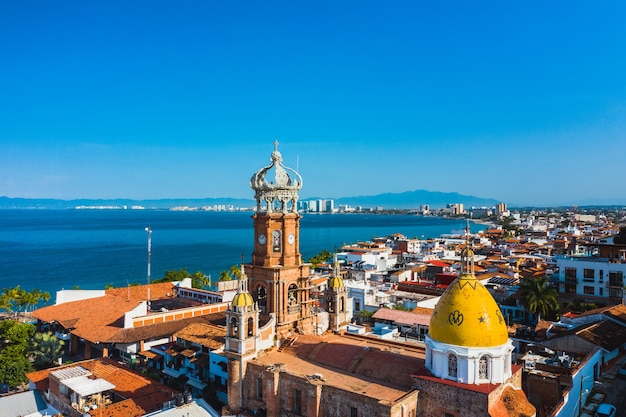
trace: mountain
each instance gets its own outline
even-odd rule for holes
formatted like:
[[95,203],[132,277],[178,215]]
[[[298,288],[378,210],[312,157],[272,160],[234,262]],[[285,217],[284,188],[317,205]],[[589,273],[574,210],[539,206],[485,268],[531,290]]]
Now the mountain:
[[425,204],[429,205],[431,209],[436,208],[442,208],[449,204],[454,204],[458,203],[463,204],[466,208],[471,207],[491,207],[501,202],[499,200],[464,195],[457,193],[450,192],[446,193],[423,190],[416,190],[400,193],[385,193],[372,196],[360,196],[335,198],[335,206],[342,204],[347,204],[354,207],[358,206],[369,207],[374,207],[379,206],[390,209],[416,209]]
[[[201,207],[219,205],[231,205],[238,208],[251,208],[255,207],[255,201],[251,199],[219,198],[187,199],[161,199],[143,200],[121,199],[77,199],[71,200],[49,199],[35,199],[0,197],[0,209],[73,209],[77,207],[94,207],[127,208],[138,206],[148,209],[169,209],[175,207]],[[382,207],[388,209],[417,209],[422,205],[427,204],[432,208],[441,208],[451,203],[460,203],[467,207],[491,207],[498,203],[498,200],[463,195],[458,193],[447,193],[422,190],[417,190],[400,193],[386,193],[370,196],[341,197],[335,198],[335,207],[341,204],[345,204],[355,207]],[[301,198],[301,201],[314,200],[319,198]]]

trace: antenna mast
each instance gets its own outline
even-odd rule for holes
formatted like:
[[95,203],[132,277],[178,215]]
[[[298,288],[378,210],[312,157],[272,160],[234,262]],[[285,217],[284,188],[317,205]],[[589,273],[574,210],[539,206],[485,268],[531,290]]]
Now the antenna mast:
[[152,230],[149,225],[148,227],[144,228],[148,235],[147,252],[147,301],[148,313],[150,310],[150,294],[151,272],[151,238]]

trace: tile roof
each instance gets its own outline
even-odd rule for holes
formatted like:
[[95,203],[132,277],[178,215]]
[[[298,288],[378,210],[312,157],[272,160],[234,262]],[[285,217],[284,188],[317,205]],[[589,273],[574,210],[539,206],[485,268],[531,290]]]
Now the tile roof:
[[[124,328],[124,315],[136,307],[141,302],[147,299],[147,285],[106,290],[105,296],[44,307],[33,312],[33,317],[45,322],[57,322],[66,329],[71,329],[74,335],[94,343],[130,343],[155,337],[168,336],[194,321],[201,321],[210,322],[216,319],[197,317],[135,328]],[[150,284],[150,292],[152,300],[171,298],[177,288],[171,283]]]
[[586,340],[599,346],[608,351],[612,351],[618,349],[626,344],[626,327],[608,320],[593,325],[577,333],[578,336]]
[[626,326],[626,307],[624,304],[620,304],[615,306],[610,307],[607,311],[604,312],[605,315],[613,319],[622,323]]
[[369,338],[354,338],[336,335],[312,336],[300,335],[293,345],[287,347],[282,352],[274,351],[255,359],[251,364],[268,367],[282,364],[288,373],[302,377],[322,373],[326,384],[384,401],[396,401],[413,388],[411,374],[424,367],[423,354],[400,345]]
[[27,374],[30,381],[36,384],[37,389],[47,388],[47,381],[50,373],[60,370],[79,366],[93,373],[95,377],[105,379],[116,387],[110,390],[125,400],[91,411],[93,416],[116,417],[138,416],[161,409],[162,405],[173,398],[179,392],[119,365],[114,360],[107,358],[99,358],[75,363]]
[[185,327],[173,335],[179,339],[183,339],[211,349],[219,349],[224,345],[225,341],[226,330],[225,327],[221,327],[200,323],[194,323]]
[[401,324],[416,325],[429,325],[432,313],[417,313],[400,310],[385,308],[381,308],[371,317],[374,319],[390,321]]

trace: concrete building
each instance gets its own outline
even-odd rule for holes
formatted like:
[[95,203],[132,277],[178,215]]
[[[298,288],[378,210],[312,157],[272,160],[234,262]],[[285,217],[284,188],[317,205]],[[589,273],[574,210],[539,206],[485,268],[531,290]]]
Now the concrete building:
[[626,269],[626,245],[596,244],[594,245],[586,245],[586,256],[559,256],[555,257],[558,272],[553,281],[558,285],[560,302],[564,306],[573,301],[578,300],[612,305],[624,303],[624,292]]

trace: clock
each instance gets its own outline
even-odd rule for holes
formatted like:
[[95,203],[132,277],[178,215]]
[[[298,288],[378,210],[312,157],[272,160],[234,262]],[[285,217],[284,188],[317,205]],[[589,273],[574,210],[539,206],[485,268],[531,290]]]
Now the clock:
[[262,245],[264,245],[266,242],[266,238],[265,234],[261,233],[258,237],[258,242]]
[[290,233],[288,236],[288,242],[289,244],[293,244],[295,241],[295,237],[293,233]]

